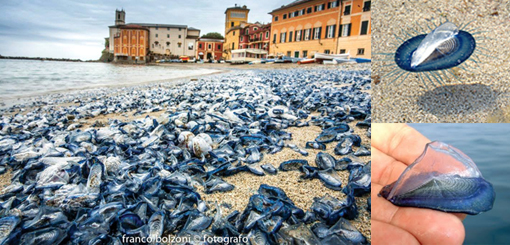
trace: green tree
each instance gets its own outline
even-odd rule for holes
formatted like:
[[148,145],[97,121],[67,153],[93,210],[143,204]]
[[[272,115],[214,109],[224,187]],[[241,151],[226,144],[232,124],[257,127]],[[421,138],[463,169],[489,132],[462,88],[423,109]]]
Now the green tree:
[[224,38],[220,33],[216,32],[212,32],[208,33],[204,35],[203,34],[201,38],[209,38],[220,39],[224,39]]

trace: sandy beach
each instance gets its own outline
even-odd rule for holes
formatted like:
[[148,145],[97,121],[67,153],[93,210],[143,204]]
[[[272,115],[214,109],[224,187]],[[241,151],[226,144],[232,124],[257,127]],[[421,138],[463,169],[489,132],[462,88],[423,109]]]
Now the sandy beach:
[[[28,99],[26,104],[2,111],[3,120],[20,115],[27,115],[69,112],[87,103],[97,103],[96,99],[110,101],[115,98],[121,98],[136,91],[141,94],[146,93],[151,94],[154,89],[172,89],[193,82],[197,83],[201,80],[215,79],[232,73],[241,74],[245,72],[252,74],[260,70],[288,69],[301,70],[315,70],[319,72],[323,70],[363,70],[370,69],[370,65],[354,65],[330,66],[289,64],[275,65],[239,65],[233,66],[229,64],[156,64],[160,66],[182,67],[188,69],[196,67],[221,70],[221,74],[209,75],[175,80],[162,83],[151,83],[126,87],[110,87],[102,89],[94,89],[90,92],[84,91],[74,91],[64,94],[60,93]],[[267,184],[281,188],[298,207],[306,211],[310,208],[315,198],[328,194],[341,200],[346,196],[340,191],[335,191],[327,188],[317,179],[301,179],[299,171],[291,171],[287,172],[279,171],[277,175],[257,176],[243,172],[222,179],[235,186],[234,190],[226,192],[218,192],[206,195],[202,186],[195,186],[209,208],[213,209],[215,204],[226,204],[221,206],[224,217],[235,210],[242,212],[246,206],[251,195],[256,194],[260,184]],[[70,121],[68,125],[75,124],[73,130],[81,130],[106,128],[115,121],[130,122],[138,120],[157,119],[165,114],[172,113],[178,105],[165,103],[158,104],[155,100],[147,105],[142,105],[120,112],[105,112],[98,115],[89,114]],[[261,164],[270,164],[277,168],[284,161],[294,159],[306,159],[311,166],[316,166],[315,161],[316,155],[321,150],[306,149],[310,154],[306,157],[286,147],[281,151],[275,154],[264,154]],[[285,142],[295,144],[304,150],[306,142],[314,140],[323,131],[320,127],[311,125],[306,127],[290,127],[284,130],[292,134],[292,139]],[[370,194],[368,193],[355,200],[360,214],[352,223],[370,242],[370,214],[367,210],[367,200]],[[355,133],[362,138],[362,145],[370,146],[370,139],[367,135],[367,129],[355,126],[359,120],[348,123]],[[0,176],[0,187],[3,188],[11,183],[12,172],[10,171]],[[88,93],[98,96],[92,101],[88,102],[84,99],[80,101],[76,100],[77,96],[82,96]],[[347,185],[350,171],[339,171],[343,186]],[[328,143],[325,151],[337,158],[341,157],[334,154],[333,150],[338,142]],[[314,116],[320,116],[320,113],[312,112],[306,120],[310,120]],[[362,161],[366,163],[370,162],[370,157],[361,157]],[[355,152],[358,147],[354,147]]]
[[[510,74],[510,46],[508,42],[510,38],[510,26],[508,22],[510,15],[510,3],[504,0],[494,1],[481,0],[448,2],[436,0],[420,1],[400,1],[396,0],[386,1],[377,0],[373,2],[372,20],[373,78],[375,82],[373,89],[373,115],[375,122],[462,123],[510,122],[510,95],[508,75]],[[465,69],[457,68],[452,71],[459,79],[450,78],[445,80],[445,86],[424,86],[416,74],[411,74],[405,81],[399,80],[390,85],[391,79],[384,76],[394,69],[392,56],[382,55],[393,53],[402,42],[397,37],[405,39],[407,33],[425,33],[427,26],[439,25],[447,20],[457,25],[467,25],[466,29],[472,30],[477,40],[477,48],[480,53],[477,58],[480,62],[465,61],[470,66]]]

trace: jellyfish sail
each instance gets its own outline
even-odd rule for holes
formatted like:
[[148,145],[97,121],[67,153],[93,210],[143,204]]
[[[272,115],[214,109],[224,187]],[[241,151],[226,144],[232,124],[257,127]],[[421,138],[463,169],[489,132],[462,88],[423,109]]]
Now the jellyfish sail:
[[417,158],[413,164],[409,165],[396,182],[386,186],[382,189],[379,195],[385,198],[394,204],[399,206],[426,208],[448,212],[475,214],[488,211],[492,208],[495,198],[495,193],[492,184],[485,180],[474,162],[466,155],[459,150],[445,143],[435,141],[427,144],[424,151],[421,156]]

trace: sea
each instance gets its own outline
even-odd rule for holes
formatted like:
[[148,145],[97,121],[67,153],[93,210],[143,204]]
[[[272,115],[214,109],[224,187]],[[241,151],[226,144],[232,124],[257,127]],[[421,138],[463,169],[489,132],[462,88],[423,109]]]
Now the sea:
[[20,60],[0,59],[0,102],[7,100],[27,97],[55,92],[61,92],[71,90],[77,90],[109,86],[125,86],[153,82],[166,81],[172,79],[209,74],[220,71],[215,69],[191,68],[185,65],[180,66],[165,66],[123,65],[108,63],[74,62],[47,61],[33,60]]
[[496,197],[493,209],[487,212],[473,216],[469,215],[464,221],[466,232],[465,244],[509,244],[510,238],[510,137],[510,124],[411,124],[409,125],[430,139],[445,142],[459,149],[471,158],[476,163],[484,178],[494,185]]

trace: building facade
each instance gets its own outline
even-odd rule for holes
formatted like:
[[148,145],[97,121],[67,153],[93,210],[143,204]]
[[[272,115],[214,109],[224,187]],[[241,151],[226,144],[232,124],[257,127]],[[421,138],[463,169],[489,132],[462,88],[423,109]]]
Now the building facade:
[[274,10],[270,12],[272,19],[270,47],[271,53],[277,56],[284,56],[304,58],[313,58],[315,53],[325,53],[329,54],[342,53],[349,53],[351,57],[357,57],[370,58],[370,1],[362,0],[298,0]]
[[137,25],[124,25],[119,27],[120,31],[114,35],[114,62],[131,63],[146,63],[146,58],[148,50],[148,45],[149,33],[148,29]]
[[240,32],[239,43],[239,49],[261,49],[269,52],[270,45],[269,47],[270,40],[271,28],[271,24],[262,24],[257,22],[253,24],[246,24],[244,28],[242,28]]
[[241,33],[243,28],[247,25],[248,21],[248,14],[250,10],[245,6],[238,6],[237,4],[233,7],[227,8],[225,12],[225,42],[223,47],[224,55],[225,60],[230,60],[232,57],[232,50],[239,49],[239,42]]
[[199,59],[207,61],[210,60],[219,60],[222,58],[223,54],[223,45],[224,41],[223,39],[201,38],[198,41],[197,46],[197,50],[196,57]]
[[351,57],[371,58],[371,0],[342,0],[342,12],[340,22],[337,53],[350,53]]
[[200,35],[200,30],[195,28],[189,27],[185,25],[159,24],[141,23],[125,23],[125,10],[116,10],[115,17],[115,26],[109,26],[109,42],[110,46],[109,49],[110,53],[115,53],[115,36],[120,35],[122,29],[126,26],[138,26],[144,28],[148,31],[148,41],[147,45],[148,51],[145,60],[163,59],[181,56],[186,56],[195,57],[196,53],[196,43]]

